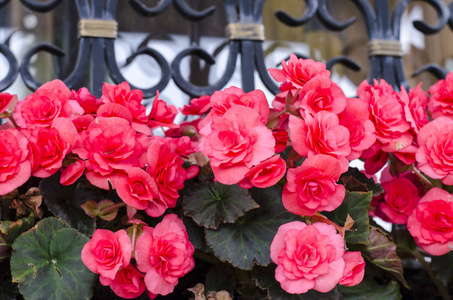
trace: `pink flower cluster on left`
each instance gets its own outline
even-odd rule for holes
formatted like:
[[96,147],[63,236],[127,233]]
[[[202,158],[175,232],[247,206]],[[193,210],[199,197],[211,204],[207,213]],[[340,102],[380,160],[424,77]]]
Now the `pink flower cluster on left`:
[[[178,109],[156,97],[149,115],[146,114],[146,107],[142,105],[143,93],[139,90],[132,90],[126,82],[118,85],[104,84],[101,98],[96,98],[85,87],[77,91],[71,90],[59,79],[42,85],[37,91],[17,103],[17,97],[6,93],[0,94],[0,117],[9,119],[0,128],[0,195],[8,194],[23,185],[30,177],[47,178],[60,171],[60,183],[64,185],[74,184],[83,174],[94,187],[106,190],[116,189],[117,194],[128,207],[128,215],[131,223],[138,222],[134,217],[137,210],[144,210],[150,217],[161,217],[168,208],[175,207],[179,195],[178,191],[183,188],[185,180],[197,176],[198,166],[183,167],[183,158],[197,151],[197,146],[189,137],[165,138],[153,135],[154,128],[163,126],[169,128],[177,127],[174,121]],[[188,238],[184,225],[177,215],[167,215],[155,228],[139,225],[143,233],[132,240],[124,229],[114,232],[98,229],[82,252],[82,260],[91,271],[100,275],[101,284],[110,286],[114,292],[124,298],[136,298],[146,290],[150,297],[171,293],[178,280],[194,267],[193,253],[194,249]],[[131,262],[131,258],[136,259],[138,271]]]
[[[127,82],[119,85],[104,84],[102,98],[96,99],[85,87],[76,92],[68,89],[62,81],[55,80],[41,86],[37,91],[18,102],[16,106],[10,122],[3,125],[0,134],[1,167],[0,186],[0,195],[7,194],[23,184],[32,176],[46,178],[61,170],[61,183],[65,185],[72,184],[84,174],[91,184],[104,190],[116,189],[120,197],[127,205],[138,210],[144,210],[152,217],[161,216],[167,208],[175,206],[178,193],[187,178],[196,175],[199,170],[196,166],[184,169],[182,156],[186,156],[197,151],[196,145],[188,137],[174,138],[153,137],[152,128],[160,126],[174,127],[173,121],[177,112],[174,106],[168,105],[156,97],[150,116],[146,114],[146,108],[141,103],[144,94],[139,90],[131,90]],[[10,104],[6,100],[2,107],[6,107]]]
[[[188,239],[186,229],[181,220],[174,213],[165,216],[161,222],[154,227],[143,226],[143,233],[136,239],[135,250],[127,232],[122,229],[114,233],[108,230],[97,229],[91,240],[82,248],[82,262],[93,272],[100,275],[100,282],[105,286],[109,286],[120,297],[130,299],[138,297],[146,290],[147,295],[152,299],[159,295],[165,295],[170,294],[178,283],[178,279],[192,270],[195,264],[193,257],[194,247]],[[131,262],[131,258],[135,258],[136,266]]]

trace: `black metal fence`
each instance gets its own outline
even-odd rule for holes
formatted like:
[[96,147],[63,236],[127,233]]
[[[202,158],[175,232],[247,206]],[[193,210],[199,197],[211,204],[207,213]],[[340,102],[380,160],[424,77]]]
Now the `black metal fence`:
[[[67,20],[76,30],[78,38],[76,49],[71,49],[75,61],[70,64],[72,69],[54,76],[61,79],[71,88],[77,88],[88,76],[90,89],[96,96],[100,96],[103,83],[107,75],[115,83],[126,81],[115,58],[115,41],[118,29],[117,17],[119,1],[127,2],[140,18],[155,18],[173,5],[179,16],[195,23],[207,18],[212,18],[215,23],[217,11],[213,5],[199,11],[191,6],[197,6],[192,3],[202,3],[203,7],[211,1],[203,0],[192,1],[190,6],[185,0],[161,0],[153,7],[145,5],[145,0],[49,0],[45,1],[31,0],[0,0],[0,7],[5,7],[15,1],[20,1],[23,6],[32,11],[39,13],[47,13],[55,9],[64,2],[71,2],[76,9]],[[227,24],[225,30],[225,44],[229,52],[225,70],[217,81],[203,86],[198,85],[184,77],[181,70],[182,61],[187,57],[195,57],[210,65],[215,63],[214,57],[195,43],[185,49],[181,49],[172,61],[167,61],[162,53],[143,44],[129,58],[130,62],[140,55],[150,56],[156,61],[161,70],[160,79],[154,86],[142,89],[146,98],[154,96],[157,90],[163,90],[172,81],[185,93],[191,96],[199,96],[212,93],[224,87],[232,77],[238,64],[240,68],[242,89],[249,91],[255,88],[255,73],[259,74],[260,79],[271,93],[278,93],[278,87],[268,74],[267,69],[274,66],[265,66],[263,44],[266,29],[262,21],[262,13],[266,0],[221,0]],[[383,78],[395,87],[403,86],[408,87],[402,57],[400,30],[403,13],[414,0],[399,0],[391,10],[388,0],[374,0],[374,5],[368,0],[301,0],[300,5],[305,7],[305,14],[298,18],[292,16],[291,12],[275,11],[276,21],[291,27],[303,26],[315,17],[328,29],[334,31],[342,31],[356,21],[356,17],[341,23],[336,18],[335,13],[329,10],[329,2],[334,1],[345,3],[349,2],[357,7],[364,21],[368,38],[367,49],[370,62],[369,80]],[[0,82],[0,91],[7,89],[19,75],[27,86],[34,91],[42,84],[30,72],[30,63],[34,55],[43,51],[58,57],[64,56],[65,52],[60,48],[52,44],[46,43],[37,44],[25,54],[20,63],[9,47],[9,39],[0,45],[0,51],[10,66],[6,75]],[[453,2],[448,6],[444,0],[423,0],[437,12],[438,17],[437,24],[430,25],[421,20],[413,21],[413,26],[425,35],[436,33],[448,25],[453,29]],[[357,71],[360,67],[353,58],[345,56],[336,56],[326,62],[328,70],[338,63]],[[428,64],[416,72],[417,74],[427,71],[440,78],[445,77],[446,71],[437,65]]]

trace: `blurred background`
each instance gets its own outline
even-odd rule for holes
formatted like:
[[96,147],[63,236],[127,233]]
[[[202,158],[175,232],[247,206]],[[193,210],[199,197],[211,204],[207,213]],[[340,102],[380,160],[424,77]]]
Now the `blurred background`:
[[[192,45],[198,45],[214,56],[217,62],[211,66],[194,57],[184,59],[182,69],[184,76],[196,85],[206,85],[215,81],[221,77],[226,67],[228,52],[226,45],[225,32],[226,20],[222,0],[186,0],[187,4],[198,11],[213,5],[217,7],[214,14],[198,22],[191,22],[180,16],[172,5],[161,14],[150,18],[139,16],[131,7],[128,0],[118,0],[117,18],[119,25],[119,35],[115,42],[116,59],[122,73],[128,81],[141,88],[151,87],[159,81],[161,74],[158,64],[150,56],[140,55],[131,62],[127,60],[140,46],[146,45],[159,51],[170,63],[178,53]],[[285,11],[295,17],[301,17],[305,11],[305,0],[267,0],[264,7],[263,18],[266,40],[263,45],[266,67],[275,67],[291,53],[296,52],[322,62],[339,55],[345,55],[360,64],[361,71],[353,71],[340,65],[335,66],[332,73],[333,80],[342,87],[348,96],[354,96],[356,88],[367,76],[369,69],[369,63],[366,46],[368,39],[363,17],[350,0],[331,0],[327,2],[329,10],[338,21],[345,21],[352,17],[357,17],[357,22],[342,31],[335,32],[327,30],[316,17],[303,26],[297,27],[290,27],[278,21],[274,14],[278,10]],[[78,16],[74,1],[64,0],[51,12],[39,13],[29,10],[18,0],[12,0],[0,10],[0,43],[8,43],[10,48],[20,63],[23,55],[35,45],[44,42],[56,45],[65,51],[65,56],[61,58],[42,52],[32,57],[31,72],[39,81],[44,82],[60,77],[64,78],[73,70],[78,50]],[[414,1],[405,11],[401,28],[401,40],[404,53],[404,68],[411,87],[422,81],[425,90],[436,80],[433,76],[425,73],[412,79],[411,74],[426,63],[437,63],[448,71],[453,70],[453,31],[447,26],[434,35],[423,35],[412,26],[412,20],[423,20],[432,26],[438,22],[437,13],[432,7],[421,1]],[[178,106],[188,102],[190,98],[180,90],[171,80],[169,84],[161,93],[162,99]],[[18,76],[13,85],[5,91],[16,94],[22,99],[31,92]],[[4,77],[8,70],[8,63],[0,54],[0,78]],[[239,65],[227,86],[241,84]],[[270,102],[274,96],[262,85],[256,74],[256,87],[265,90]],[[159,4],[159,0],[142,0],[143,4],[153,7]],[[398,1],[390,0],[389,4],[392,9]],[[88,79],[79,85],[88,86]],[[105,80],[110,81],[107,75]]]

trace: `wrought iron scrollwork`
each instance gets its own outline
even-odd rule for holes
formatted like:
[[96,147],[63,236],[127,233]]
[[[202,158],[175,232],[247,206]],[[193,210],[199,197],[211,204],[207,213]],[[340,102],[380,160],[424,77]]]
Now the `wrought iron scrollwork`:
[[326,62],[326,69],[328,70],[332,70],[332,69],[336,64],[340,64],[354,71],[358,71],[361,70],[361,66],[353,60],[345,56],[337,56],[330,59]]
[[[430,4],[434,7],[438,14],[440,20],[436,26],[431,26],[422,21],[417,20],[413,22],[415,28],[425,34],[433,34],[439,31],[449,22],[449,24],[453,24],[451,15],[450,13],[453,9],[453,4],[452,2],[448,8],[442,1],[436,0],[423,0]],[[439,66],[435,64],[427,64],[413,73],[412,76],[414,77],[424,72],[430,73],[439,79],[445,78],[447,73],[444,69]],[[400,27],[402,15],[408,4],[414,0],[405,0],[399,2],[395,9],[394,16],[394,31],[399,39]]]
[[181,15],[190,20],[194,21],[198,21],[203,19],[213,14],[215,10],[214,6],[209,7],[201,11],[197,11],[193,9],[183,0],[174,0],[174,4],[176,9]]
[[215,63],[215,59],[211,55],[201,48],[197,47],[193,47],[182,51],[175,58],[172,63],[173,75],[173,79],[177,86],[186,93],[194,97],[210,94],[217,90],[219,90],[225,86],[231,78],[234,72],[239,51],[239,43],[233,41],[229,43],[229,56],[225,71],[221,78],[214,84],[207,86],[197,86],[185,80],[180,69],[183,58],[192,55],[196,56],[205,61],[207,64],[212,65]]
[[0,8],[1,8],[9,3],[10,0],[0,0]]
[[[390,16],[388,0],[375,1],[373,8],[369,1],[365,0],[351,0],[357,7],[363,15],[367,30],[369,41],[368,46],[371,69],[369,75],[369,80],[383,78],[396,88],[403,87],[408,88],[408,84],[404,72],[402,58],[402,52],[400,42],[400,29],[402,16],[407,7],[413,0],[402,0],[398,2],[393,12],[393,17]],[[439,16],[438,24],[434,26],[429,25],[422,21],[414,21],[414,27],[425,34],[432,34],[437,32],[445,26],[450,16],[448,8],[441,0],[423,0],[436,10]],[[326,0],[319,0],[318,16],[325,26],[333,30],[341,30],[352,24],[355,20],[355,18],[349,20],[344,23],[340,23],[333,18],[328,11]],[[430,70],[439,74],[439,70],[435,71],[435,67],[431,65],[422,70],[426,72]]]
[[[74,69],[68,77],[63,80],[69,88],[75,87],[85,75],[91,57],[92,64],[90,77],[92,92],[99,97],[102,87],[102,83],[104,80],[104,38],[80,37],[79,48],[77,59]],[[76,0],[76,5],[80,19],[88,19],[92,18],[103,19],[113,18],[114,14],[112,11],[116,6],[116,0],[107,0],[107,4],[102,1],[91,1],[91,7],[87,0]],[[20,71],[22,77],[25,83],[30,89],[35,90],[42,84],[31,76],[30,68],[30,61],[32,56],[41,51],[44,51],[57,56],[61,56],[65,55],[63,50],[51,44],[43,43],[37,45],[27,52],[21,64]],[[45,3],[38,7],[38,11],[47,11],[59,4],[59,1],[53,1]],[[27,0],[20,0],[28,5],[38,4],[33,1]],[[106,5],[104,10],[104,3]]]
[[[192,96],[201,96],[223,88],[231,79],[236,69],[236,62],[240,59],[240,69],[243,91],[252,91],[255,87],[255,71],[265,86],[274,94],[280,91],[266,68],[263,46],[264,30],[262,22],[262,14],[266,0],[222,0],[227,22],[225,46],[229,52],[224,72],[217,81],[204,86],[198,86],[185,79],[182,70],[182,61],[189,56],[197,57],[209,66],[214,64],[216,54],[212,55],[199,47],[192,46],[179,52],[170,64],[159,51],[149,47],[144,41],[126,60],[130,63],[139,56],[146,55],[155,60],[161,70],[161,76],[154,86],[142,89],[145,97],[153,97],[157,90],[163,90],[172,79],[181,90]],[[62,79],[69,88],[76,88],[89,71],[91,92],[98,97],[101,93],[103,82],[107,73],[116,84],[125,80],[115,56],[116,16],[118,0],[72,0],[76,5],[80,21],[79,42],[76,63],[68,76]],[[364,20],[369,41],[368,46],[370,65],[369,80],[383,78],[395,87],[408,86],[404,73],[400,40],[400,28],[403,14],[409,4],[417,0],[399,0],[391,14],[387,0],[375,0],[373,5],[371,0],[350,0],[352,5],[356,6]],[[0,82],[0,90],[4,90],[13,83],[19,73],[28,87],[34,91],[42,84],[32,76],[30,62],[32,57],[39,52],[46,52],[57,57],[65,55],[63,50],[53,45],[44,43],[35,46],[27,52],[20,66],[6,43],[0,45],[0,52],[6,59],[9,65],[8,74]],[[305,10],[303,17],[295,17],[289,12],[279,10],[275,13],[277,20],[288,26],[301,26],[316,16],[327,29],[336,31],[345,29],[356,21],[357,17],[339,21],[328,10],[328,0],[304,0]],[[154,17],[164,12],[172,4],[180,15],[193,23],[209,17],[215,12],[215,6],[208,6],[201,10],[194,9],[184,0],[162,0],[153,7],[145,5],[142,0],[128,0],[128,3],[137,14],[146,17]],[[432,34],[438,32],[448,23],[453,31],[453,2],[447,7],[443,0],[418,0],[430,4],[438,14],[438,19],[435,25],[430,25],[421,20],[413,21],[413,27],[425,34]],[[25,7],[39,13],[51,11],[64,2],[60,0],[19,0]],[[354,70],[359,70],[360,66],[350,58],[343,56],[336,56],[327,61],[326,66],[330,70],[338,63]],[[413,74],[429,72],[438,77],[445,77],[446,71],[439,66],[429,63]],[[99,21],[111,28],[110,34],[90,35],[90,28]],[[0,0],[0,8],[8,4],[11,0]]]
[[[213,84],[206,86],[197,86],[189,82],[184,79],[180,70],[181,62],[184,57],[191,55],[195,55],[209,64],[215,64],[214,58],[201,48],[194,47],[184,50],[178,54],[172,63],[174,81],[180,89],[193,96],[199,96],[212,93],[216,90],[221,89],[231,78],[235,69],[238,54],[241,53],[241,65],[242,85],[243,91],[249,91],[253,90],[255,86],[254,79],[254,72],[256,68],[259,74],[266,73],[267,77],[262,77],[263,82],[273,93],[278,92],[274,83],[268,76],[264,66],[264,60],[262,48],[262,41],[257,39],[249,39],[239,37],[230,39],[228,43],[229,53],[225,71],[219,80]],[[262,10],[266,0],[245,0],[237,2],[233,0],[224,0],[223,4],[225,8],[226,17],[228,24],[239,24],[238,26],[254,24],[258,26],[261,24]]]
[[[413,22],[414,27],[421,32],[425,34],[433,34],[441,30],[446,24],[450,18],[449,8],[440,0],[419,0],[429,4],[435,9],[438,14],[439,18],[439,22],[436,26],[432,26],[422,21],[417,20]],[[401,0],[396,6],[394,10],[393,17],[393,32],[396,38],[399,39],[401,22],[402,16],[405,10],[410,3],[417,0]]]
[[[447,76],[448,72],[443,68],[436,64],[434,64],[430,63],[432,64],[427,64],[422,67],[413,73],[412,76],[413,77],[417,76],[425,72],[429,73],[436,77],[438,79],[443,79]],[[447,19],[449,27],[453,30],[453,3],[452,1],[448,7],[449,12],[449,16]],[[445,18],[446,13],[442,11],[442,14]],[[423,29],[419,29],[419,30],[423,32]],[[439,13],[439,9],[437,9],[438,13]],[[437,27],[438,29],[439,27],[440,23]]]
[[157,15],[161,13],[171,5],[172,1],[173,0],[168,0],[160,1],[160,3],[156,6],[151,8],[142,3],[141,1],[137,0],[129,0],[129,3],[132,8],[138,13],[143,16],[148,17],[152,17]]
[[209,7],[202,11],[197,11],[193,9],[183,0],[164,0],[160,2],[154,7],[149,7],[143,3],[139,0],[129,0],[130,6],[138,13],[143,16],[148,17],[152,17],[156,16],[160,14],[164,11],[173,3],[174,3],[176,9],[181,15],[190,20],[194,21],[198,21],[207,17],[212,14],[215,10],[214,6]]
[[0,44],[0,51],[8,62],[9,66],[8,72],[7,73],[3,80],[0,81],[0,91],[2,91],[8,88],[15,80],[18,74],[18,70],[19,68],[18,63],[15,57],[9,48],[6,44]]
[[427,64],[413,73],[411,77],[415,77],[425,72],[427,72],[431,74],[437,78],[438,79],[445,79],[445,76],[446,78],[448,72],[437,64]]
[[315,14],[317,12],[318,6],[318,2],[316,1],[305,0],[306,4],[306,11],[304,15],[300,18],[295,18],[285,12],[280,10],[275,13],[276,17],[283,23],[289,26],[300,26],[304,24],[310,20]]
[[[283,23],[289,26],[300,26],[304,24],[314,17],[316,13],[318,6],[318,0],[305,0],[306,6],[305,12],[303,16],[299,18],[295,18],[291,16],[287,13],[279,10],[275,14],[277,18]],[[278,87],[270,76],[264,63],[264,54],[262,46],[262,43],[255,43],[254,46],[255,56],[255,60],[256,68],[261,80],[264,84],[271,92],[275,94],[279,93],[279,89]],[[260,14],[261,16],[264,3],[261,3],[260,7]],[[261,22],[261,17],[259,19]]]
[[34,1],[36,0],[20,0],[21,3],[26,7],[31,10],[42,13],[47,12],[52,10],[59,5],[62,1],[63,0],[51,0],[45,3]]
[[[145,98],[151,97],[155,95],[157,90],[163,90],[168,84],[171,78],[171,72],[170,67],[168,63],[164,57],[157,51],[153,49],[146,47],[141,47],[133,54],[129,58],[130,61],[133,61],[136,56],[143,55],[147,55],[151,57],[156,60],[161,69],[161,78],[157,84],[152,87],[148,88],[142,88],[143,93]],[[114,41],[109,39],[106,43],[106,59],[108,71],[110,76],[115,83],[120,83],[126,80],[121,73],[121,72],[115,59],[114,46]],[[132,89],[138,88],[130,83]]]
[[63,50],[51,44],[46,43],[42,43],[35,46],[24,55],[20,68],[20,72],[23,80],[26,85],[29,89],[34,90],[38,89],[42,84],[42,83],[36,80],[33,76],[30,71],[30,62],[32,57],[39,52],[43,51],[48,53],[54,55],[61,57],[65,54]]

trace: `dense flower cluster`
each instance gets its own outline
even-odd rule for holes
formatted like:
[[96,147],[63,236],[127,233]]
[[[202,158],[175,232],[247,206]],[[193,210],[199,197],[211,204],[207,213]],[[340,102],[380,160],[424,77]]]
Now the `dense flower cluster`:
[[[93,272],[100,275],[100,282],[105,286],[109,286],[119,296],[128,299],[132,299],[142,295],[146,288],[148,296],[154,298],[158,295],[166,295],[172,292],[177,283],[179,278],[185,275],[193,269],[194,265],[193,253],[195,248],[188,239],[186,229],[181,220],[175,214],[168,214],[159,224],[154,227],[143,226],[143,232],[136,240],[135,249],[133,249],[131,240],[125,230],[120,230],[114,233],[108,230],[97,229],[92,238],[84,247],[82,251],[82,262]],[[137,268],[131,262],[131,257],[135,258]]]
[[[0,117],[9,117],[10,121],[0,127],[0,195],[8,194],[23,185],[32,176],[44,179],[60,171],[60,184],[71,185],[84,176],[92,186],[105,190],[114,190],[127,208],[127,230],[110,231],[99,228],[82,250],[82,262],[119,296],[130,299],[145,293],[151,298],[172,293],[179,280],[194,268],[193,248],[182,220],[175,214],[178,200],[185,183],[202,171],[203,180],[248,189],[282,185],[282,205],[291,213],[302,216],[307,223],[296,221],[281,225],[270,246],[271,259],[276,265],[275,278],[287,293],[299,294],[314,290],[325,293],[340,285],[353,286],[362,282],[366,264],[359,251],[346,251],[345,232],[353,225],[336,224],[320,213],[334,211],[342,205],[346,194],[346,184],[339,178],[348,171],[351,160],[360,159],[364,161],[364,175],[371,177],[383,168],[380,183],[384,192],[373,197],[369,214],[395,224],[406,225],[418,246],[431,255],[444,255],[453,248],[453,202],[447,186],[453,184],[453,74],[432,86],[427,94],[418,86],[414,89],[397,91],[385,81],[363,82],[357,89],[357,98],[348,98],[332,80],[324,64],[291,56],[288,62],[282,61],[282,69],[269,69],[271,76],[282,85],[270,108],[263,91],[256,90],[247,93],[234,86],[193,100],[179,111],[189,117],[178,126],[174,121],[179,110],[155,96],[149,115],[142,103],[143,92],[131,89],[127,83],[116,85],[105,83],[100,98],[94,97],[86,88],[70,91],[63,82],[56,80],[43,85],[33,94],[18,102],[16,97],[6,93],[0,94]],[[151,218],[164,217],[154,228],[136,218],[137,211],[143,211]],[[165,137],[154,136],[153,128],[165,127]]]

